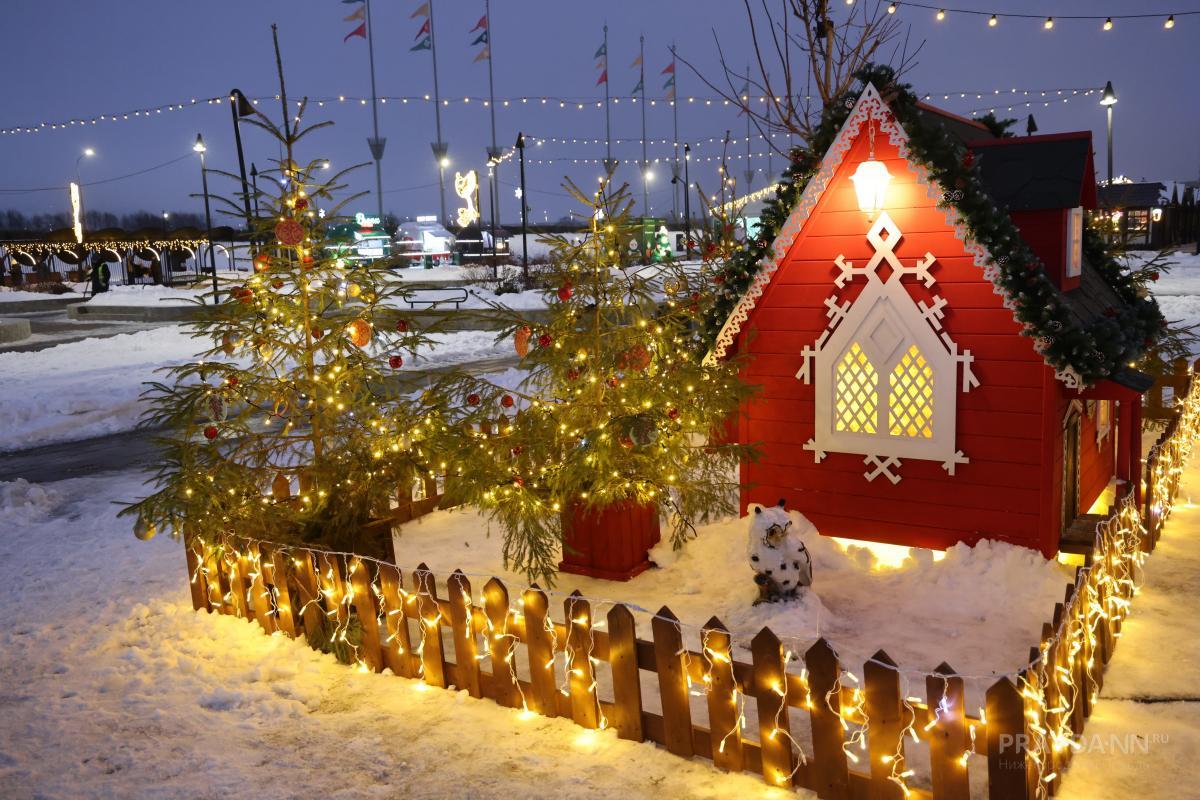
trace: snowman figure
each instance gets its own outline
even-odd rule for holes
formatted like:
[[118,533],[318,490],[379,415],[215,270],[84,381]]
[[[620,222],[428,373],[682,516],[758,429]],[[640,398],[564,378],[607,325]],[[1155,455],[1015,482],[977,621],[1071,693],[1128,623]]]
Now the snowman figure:
[[776,506],[766,508],[756,505],[750,519],[748,550],[751,565],[755,572],[755,581],[759,588],[759,596],[755,604],[796,598],[800,589],[812,584],[812,566],[808,552],[801,539],[801,532],[815,531],[815,527],[804,517],[800,515],[801,525],[793,527],[793,521],[785,508],[785,500],[781,499]]

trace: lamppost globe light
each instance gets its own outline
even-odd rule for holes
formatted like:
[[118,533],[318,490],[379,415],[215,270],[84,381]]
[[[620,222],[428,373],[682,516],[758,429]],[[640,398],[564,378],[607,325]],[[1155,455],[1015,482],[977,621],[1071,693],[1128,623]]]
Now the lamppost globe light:
[[444,168],[449,167],[451,163],[449,157],[443,157],[440,162],[440,165]]
[[1107,81],[1101,96],[1100,104],[1104,106],[1110,106],[1116,104],[1118,100],[1117,96],[1115,94],[1111,81]]
[[198,153],[205,153],[207,148],[203,140],[202,135],[198,133],[194,144],[192,149]]
[[88,147],[83,150],[83,155],[87,157],[91,157],[95,155],[95,151],[92,147]]

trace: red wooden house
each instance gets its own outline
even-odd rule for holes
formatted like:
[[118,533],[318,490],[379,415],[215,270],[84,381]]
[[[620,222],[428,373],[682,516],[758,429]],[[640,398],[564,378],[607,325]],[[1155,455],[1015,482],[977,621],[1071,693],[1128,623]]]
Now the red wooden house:
[[[1083,389],[1073,370],[1049,367],[1036,338],[1023,335],[990,253],[971,238],[956,209],[937,206],[945,191],[908,152],[908,134],[873,87],[867,86],[719,334],[711,359],[735,352],[746,356],[746,378],[763,389],[739,417],[740,440],[761,443],[762,459],[742,466],[743,502],[775,503],[781,497],[808,517],[824,535],[936,548],[990,537],[1054,554],[1065,530],[1093,504],[1113,479],[1136,483],[1140,458],[1140,394],[1150,385],[1146,376],[1126,368]],[[1073,314],[1084,323],[1123,301],[1081,253],[1083,209],[1096,207],[1090,133],[996,139],[983,125],[922,106],[921,124],[940,126],[975,152],[986,190],[998,208],[1005,208]]]

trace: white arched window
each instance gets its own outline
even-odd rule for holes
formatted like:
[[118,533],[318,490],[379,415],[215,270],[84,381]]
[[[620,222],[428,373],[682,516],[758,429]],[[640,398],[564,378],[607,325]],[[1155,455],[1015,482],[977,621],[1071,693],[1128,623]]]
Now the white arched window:
[[[866,285],[854,302],[839,303],[836,295],[825,301],[832,321],[813,348],[805,347],[804,364],[797,377],[815,384],[815,435],[806,446],[820,460],[829,452],[864,454],[868,481],[882,475],[894,482],[901,480],[897,471],[904,457],[940,461],[950,474],[968,459],[955,447],[956,401],[959,363],[963,364],[962,391],[979,385],[970,369],[971,353],[960,351],[940,326],[945,302],[936,296],[930,306],[915,302],[900,280],[905,275],[914,275],[928,287],[935,282],[928,269],[936,262],[931,253],[908,268],[892,253],[902,234],[886,213],[881,214],[866,236],[876,251],[866,265],[858,268],[840,256],[835,260],[841,272],[834,284],[841,289],[856,277],[866,278]],[[883,278],[876,269],[884,262],[890,269]]]

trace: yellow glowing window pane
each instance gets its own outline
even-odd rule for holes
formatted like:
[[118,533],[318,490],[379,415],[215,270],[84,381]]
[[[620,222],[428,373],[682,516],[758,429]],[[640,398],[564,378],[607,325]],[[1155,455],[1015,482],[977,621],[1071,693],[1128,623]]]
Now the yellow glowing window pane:
[[912,345],[892,370],[889,403],[889,426],[891,435],[913,438],[932,438],[933,404],[933,370],[926,361],[917,346]]
[[878,393],[878,376],[876,370],[856,341],[838,363],[836,373],[836,430],[872,434],[877,431]]

